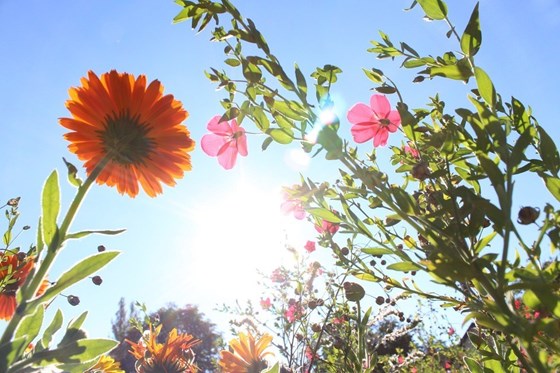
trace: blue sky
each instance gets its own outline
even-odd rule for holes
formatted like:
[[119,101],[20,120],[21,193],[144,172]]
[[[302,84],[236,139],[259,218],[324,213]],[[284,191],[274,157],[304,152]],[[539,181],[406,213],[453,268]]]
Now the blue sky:
[[[250,291],[254,264],[269,270],[283,260],[281,253],[285,235],[295,247],[314,237],[313,230],[281,217],[275,209],[279,186],[298,182],[300,170],[317,179],[333,175],[333,164],[314,158],[304,170],[288,163],[288,151],[298,147],[271,146],[267,152],[260,152],[261,138],[250,136],[248,158],[238,160],[237,167],[227,172],[197,147],[192,157],[193,171],[155,200],[142,195],[132,200],[105,186],[92,188],[75,222],[74,230],[90,228],[127,228],[127,232],[117,237],[93,237],[70,243],[53,269],[52,280],[78,259],[95,252],[99,243],[123,253],[100,273],[105,282],[98,288],[87,281],[67,291],[82,298],[80,306],[71,309],[61,297],[51,307],[61,307],[68,318],[90,309],[86,326],[94,337],[107,337],[119,297],[145,302],[151,311],[168,302],[196,304],[214,320],[214,305],[253,295]],[[187,23],[173,25],[171,20],[181,9],[171,1],[68,0],[52,2],[32,0],[22,2],[0,0],[0,135],[3,140],[0,149],[1,199],[22,196],[20,222],[35,227],[39,211],[39,197],[42,183],[55,167],[64,176],[63,156],[80,166],[69,152],[57,119],[69,115],[64,105],[69,87],[79,85],[79,79],[91,69],[99,74],[112,69],[146,75],[149,80],[160,79],[168,92],[183,102],[190,115],[186,123],[197,143],[206,131],[206,122],[222,110],[218,100],[224,96],[202,74],[209,66],[223,68],[223,46],[209,42],[208,30],[196,36]],[[402,11],[412,1],[380,0],[372,1],[296,0],[255,2],[244,0],[235,2],[245,16],[253,19],[265,36],[273,52],[287,68],[296,61],[307,76],[317,67],[328,63],[339,66],[344,72],[334,90],[342,114],[356,101],[368,102],[372,87],[360,69],[379,67],[399,83],[410,106],[420,106],[437,91],[452,106],[468,106],[465,87],[460,84],[442,84],[441,79],[412,86],[413,73],[397,69],[398,65],[380,61],[366,51],[380,28],[395,41],[405,41],[423,54],[436,54],[459,48],[445,37],[445,24],[422,21],[419,8],[407,13]],[[482,0],[480,7],[484,41],[477,61],[491,77],[505,99],[512,95],[531,106],[538,120],[558,143],[559,138],[558,109],[557,36],[560,29],[560,4],[555,0],[520,2]],[[468,0],[450,3],[450,17],[461,32],[476,2]],[[62,176],[63,212],[74,192]],[[33,230],[23,233],[16,244],[26,247],[35,241]],[[522,195],[519,206],[532,204],[534,195]],[[349,139],[349,125],[343,120],[340,133]],[[390,145],[401,145],[398,137],[389,140]],[[370,150],[368,143],[363,145],[364,152]]]

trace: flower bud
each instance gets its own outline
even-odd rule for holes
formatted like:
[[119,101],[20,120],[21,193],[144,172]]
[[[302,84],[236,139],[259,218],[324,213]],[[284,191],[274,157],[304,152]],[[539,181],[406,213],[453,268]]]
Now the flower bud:
[[101,245],[100,244],[97,248],[98,252],[102,252],[106,250],[105,246]]
[[97,275],[93,277],[92,276],[92,281],[94,284],[100,286],[103,281],[101,277]]

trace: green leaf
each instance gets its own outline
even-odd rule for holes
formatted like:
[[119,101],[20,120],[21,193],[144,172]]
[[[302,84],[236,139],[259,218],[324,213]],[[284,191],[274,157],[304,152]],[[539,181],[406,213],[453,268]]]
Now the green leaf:
[[67,168],[68,174],[68,180],[70,184],[76,187],[80,187],[82,183],[82,181],[77,175],[78,170],[77,169],[73,164],[69,162],[63,157],[63,160]]
[[54,285],[48,288],[43,295],[30,303],[30,307],[33,307],[40,303],[43,303],[48,301],[70,286],[87,277],[98,270],[102,268],[115,258],[120,253],[116,251],[107,251],[95,254],[84,259],[78,263],[68,271],[62,274],[60,278],[56,281]]
[[243,74],[247,81],[253,83],[258,83],[262,77],[262,73],[260,69],[257,65],[251,63],[246,60],[242,61],[243,70]]
[[449,79],[460,80],[467,82],[472,75],[472,73],[467,59],[461,59],[454,64],[441,66],[434,66],[429,68],[428,70],[431,77],[439,76],[449,78]]
[[60,208],[60,192],[58,180],[58,174],[56,170],[54,170],[47,179],[43,187],[42,194],[42,213],[41,217],[42,221],[42,228],[43,240],[47,246],[51,244],[57,233],[57,220]]
[[87,236],[91,234],[115,235],[117,235],[122,233],[127,230],[125,229],[120,229],[118,230],[90,230],[67,234],[65,239],[78,239]]
[[560,179],[556,177],[546,176],[548,175],[542,175],[543,178],[545,182],[546,187],[557,200],[560,201]]
[[304,96],[307,95],[307,84],[305,78],[298,65],[296,63],[295,66],[295,72],[297,85],[300,92],[304,94]]
[[355,302],[359,302],[365,296],[365,292],[364,288],[360,285],[356,283],[352,282],[345,282],[344,285],[344,290],[346,298],[350,301]]
[[224,61],[227,65],[234,67],[236,67],[240,65],[241,63],[238,59],[234,58],[229,58]]
[[374,255],[378,255],[393,254],[393,251],[389,249],[385,248],[364,248],[360,250],[364,253]]
[[24,350],[28,345],[26,337],[22,336],[22,337],[14,339],[0,346],[0,372],[6,372],[8,367],[20,357]]
[[560,158],[557,147],[552,139],[548,134],[541,126],[536,126],[539,134],[539,152],[546,167],[557,177],[560,166]]
[[477,85],[478,90],[481,96],[488,105],[492,108],[494,108],[496,103],[496,91],[494,86],[490,78],[483,69],[479,68],[480,67],[475,67],[475,77]]
[[485,373],[481,365],[472,358],[468,357],[464,357],[464,361],[468,368],[471,373]]
[[274,141],[272,137],[271,138],[270,136],[265,138],[261,146],[262,151],[265,151],[272,142]]
[[274,128],[266,130],[266,133],[269,134],[272,139],[277,142],[281,144],[288,144],[292,142],[293,140],[293,132],[290,130],[282,128]]
[[254,105],[252,114],[254,121],[255,125],[259,128],[260,131],[265,132],[267,131],[270,126],[270,122],[263,109],[261,106],[255,106]]
[[427,17],[428,17],[434,20],[440,20],[444,19],[447,15],[447,7],[445,3],[441,0],[417,0],[418,4],[422,7]]
[[494,231],[475,243],[474,251],[477,255],[479,253],[493,240],[497,233],[498,232]]
[[105,339],[81,339],[52,350],[46,350],[35,353],[32,357],[34,364],[41,366],[47,366],[53,364],[75,364],[92,360],[109,351],[118,345],[117,341]]
[[374,68],[370,69],[367,69],[363,68],[362,70],[369,79],[375,83],[379,83],[380,84],[384,82],[383,73],[382,71]]
[[62,312],[58,309],[51,322],[44,332],[40,342],[43,348],[47,348],[52,340],[52,336],[62,327],[63,319]]
[[34,313],[30,315],[25,316],[19,324],[15,334],[15,338],[24,337],[26,338],[28,344],[32,342],[38,335],[42,325],[44,316],[44,307],[38,307]]
[[387,266],[387,269],[391,269],[392,270],[406,272],[411,271],[420,270],[423,268],[417,264],[413,262],[397,262],[399,263],[394,263]]
[[273,366],[267,369],[262,371],[261,373],[280,373],[280,366],[278,362],[276,362]]
[[477,3],[471,15],[470,19],[462,36],[460,41],[461,49],[465,55],[471,57],[475,55],[478,51],[481,45],[482,37],[479,19],[479,3]]
[[342,221],[337,215],[330,210],[325,208],[311,208],[306,210],[308,213],[317,218],[333,223],[341,223]]

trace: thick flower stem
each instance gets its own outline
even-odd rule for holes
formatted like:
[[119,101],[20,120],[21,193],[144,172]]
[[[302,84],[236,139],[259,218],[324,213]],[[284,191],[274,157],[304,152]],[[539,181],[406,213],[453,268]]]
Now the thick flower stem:
[[[15,313],[8,324],[0,340],[0,346],[10,342],[13,338],[14,334],[22,319],[35,311],[36,307],[29,307],[30,301],[33,298],[62,248],[66,239],[66,234],[78,211],[81,204],[89,189],[100,173],[107,162],[106,160],[100,162],[79,188],[77,193],[69,208],[63,221],[57,233],[49,245],[44,259],[39,265],[36,273],[26,281],[21,289],[22,301],[18,306]],[[41,303],[36,304],[41,305]]]

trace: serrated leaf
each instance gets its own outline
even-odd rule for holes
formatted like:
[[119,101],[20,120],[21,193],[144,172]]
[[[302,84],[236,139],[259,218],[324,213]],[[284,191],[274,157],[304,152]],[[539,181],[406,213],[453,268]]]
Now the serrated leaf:
[[78,239],[87,236],[91,234],[114,235],[117,235],[122,233],[126,231],[126,229],[120,229],[116,230],[90,230],[67,234],[65,239]]
[[427,17],[428,17],[434,20],[440,20],[444,19],[447,15],[447,7],[444,1],[440,0],[417,0],[418,4],[422,7]]
[[42,228],[43,240],[47,246],[50,245],[57,233],[57,220],[60,208],[60,192],[58,180],[58,174],[56,170],[54,170],[47,179],[43,187],[42,194],[42,213],[41,217],[42,221]]
[[466,56],[472,57],[477,53],[480,48],[482,40],[482,37],[479,19],[479,3],[477,3],[472,13],[468,23],[460,41],[461,49]]
[[422,267],[413,262],[397,262],[399,263],[394,263],[387,266],[387,269],[391,269],[392,270],[406,272],[411,271],[420,270],[423,268]]
[[308,213],[317,218],[333,223],[341,223],[342,220],[334,213],[330,210],[325,208],[311,208],[306,210]]
[[494,108],[496,103],[496,91],[494,86],[490,78],[483,69],[479,68],[480,67],[475,67],[475,77],[477,85],[478,90],[481,96],[488,105],[492,108]]
[[30,307],[34,307],[39,303],[43,303],[48,301],[70,286],[87,277],[102,268],[115,258],[120,253],[116,251],[107,251],[95,254],[84,259],[78,263],[68,271],[62,274],[60,278],[56,281],[54,285],[48,288],[43,295],[30,303]]

